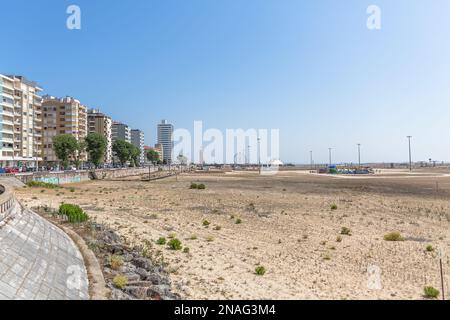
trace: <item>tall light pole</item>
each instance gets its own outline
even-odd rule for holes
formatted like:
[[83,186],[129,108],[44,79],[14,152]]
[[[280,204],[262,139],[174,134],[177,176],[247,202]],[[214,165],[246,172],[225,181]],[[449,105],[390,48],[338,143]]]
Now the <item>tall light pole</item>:
[[261,175],[261,160],[260,147],[260,143],[261,139],[258,137],[257,141],[258,143],[258,164],[259,172]]
[[408,140],[409,150],[409,168],[411,172],[412,170],[412,163],[411,148],[411,140],[412,136],[407,136]]
[[311,170],[313,170],[313,151],[310,151],[310,156]]
[[332,162],[332,151],[331,153],[332,149],[333,148],[329,148],[329,166],[331,166]]
[[361,167],[361,158],[360,153],[361,155],[360,150],[361,144],[359,143],[357,144],[358,148],[358,158],[359,170]]

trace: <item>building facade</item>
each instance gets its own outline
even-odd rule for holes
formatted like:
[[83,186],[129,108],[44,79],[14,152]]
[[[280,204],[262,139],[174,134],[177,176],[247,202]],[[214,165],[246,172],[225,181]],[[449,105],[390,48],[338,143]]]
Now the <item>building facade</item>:
[[162,120],[162,122],[158,125],[157,140],[158,144],[162,145],[163,147],[163,161],[167,163],[172,163],[173,137],[174,126],[166,121],[167,120]]
[[[84,140],[87,134],[87,108],[79,102],[80,101],[71,97],[59,98],[51,96],[44,96],[42,105],[43,113],[43,160],[48,164],[54,164],[59,161],[53,149],[53,138],[58,135],[63,134],[69,134],[75,137],[80,142]],[[78,159],[81,161],[87,161],[87,156],[85,152],[78,155]]]
[[113,143],[117,140],[123,140],[127,142],[131,143],[131,130],[129,126],[125,124],[118,122],[114,121],[112,125],[112,139]]
[[112,119],[108,116],[102,113],[97,109],[90,109],[88,112],[88,133],[97,133],[101,135],[106,139],[107,143],[104,159],[104,163],[108,164],[112,163]]
[[144,144],[144,133],[142,130],[136,129],[132,129],[131,132],[131,143],[135,146],[140,150],[140,164],[143,165],[144,165],[145,161]]
[[42,90],[36,83],[21,76],[9,76],[0,74],[0,162],[0,167],[36,167],[42,159],[42,98],[39,94]]

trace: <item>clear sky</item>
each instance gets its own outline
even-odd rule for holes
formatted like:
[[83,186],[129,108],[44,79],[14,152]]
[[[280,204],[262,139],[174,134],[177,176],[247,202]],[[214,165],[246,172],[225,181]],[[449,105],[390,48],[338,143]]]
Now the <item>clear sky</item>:
[[[362,161],[408,161],[407,135],[413,135],[413,160],[450,160],[450,6],[449,0],[344,0],[340,1],[330,0],[142,0],[116,1],[94,0],[1,0],[0,34],[2,39],[0,54],[0,73],[23,75],[40,83],[48,94],[59,96],[72,95],[88,106],[99,108],[115,119],[144,130],[147,144],[155,143],[156,125],[161,119],[168,119],[178,128],[192,128],[194,120],[203,120],[205,128],[280,128],[281,158],[286,162],[309,163],[309,149],[314,151],[316,162],[328,162],[328,147],[335,147],[333,159],[338,162],[357,161],[357,143],[362,143]],[[81,7],[82,30],[66,29],[66,7],[72,3]],[[382,28],[376,31],[366,29],[367,7],[373,3],[381,8]]]

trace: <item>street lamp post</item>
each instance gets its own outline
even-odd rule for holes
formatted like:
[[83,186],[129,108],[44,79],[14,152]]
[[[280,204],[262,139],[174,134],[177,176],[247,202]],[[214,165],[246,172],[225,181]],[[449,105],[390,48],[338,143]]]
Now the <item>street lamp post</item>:
[[257,141],[258,143],[258,166],[259,174],[261,174],[261,163],[260,144],[261,139],[258,137]]
[[332,148],[329,148],[329,167],[331,167],[332,161]]
[[313,151],[310,151],[310,160],[311,170],[313,170],[313,165],[314,167],[313,162]]
[[408,140],[409,152],[409,168],[411,172],[412,170],[412,163],[411,148],[411,140],[412,136],[407,136]]
[[358,161],[359,169],[361,169],[361,155],[360,151],[361,151],[360,149],[361,145],[360,143],[356,144],[358,145]]

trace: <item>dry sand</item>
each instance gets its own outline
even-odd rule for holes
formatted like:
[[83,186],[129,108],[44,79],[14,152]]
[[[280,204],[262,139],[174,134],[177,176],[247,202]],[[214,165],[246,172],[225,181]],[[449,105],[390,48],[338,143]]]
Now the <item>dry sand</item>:
[[[276,176],[259,176],[253,173],[227,174],[193,174],[151,182],[131,181],[94,181],[68,186],[61,190],[22,189],[17,191],[18,196],[26,206],[48,205],[57,208],[62,201],[81,205],[97,221],[108,224],[131,243],[138,244],[175,234],[191,252],[170,251],[164,246],[153,245],[161,251],[170,271],[175,290],[187,299],[421,299],[424,286],[440,287],[437,252],[426,252],[426,245],[444,249],[444,267],[446,288],[450,285],[449,260],[445,252],[450,253],[450,178],[445,176],[411,177],[407,179],[378,177],[351,179],[339,179],[295,172],[282,172]],[[388,242],[382,237],[390,231],[400,231],[406,241]],[[190,182],[206,183],[207,190],[189,190]],[[255,268],[261,264],[268,271],[262,276],[255,275]],[[342,227],[350,228],[352,236],[340,235]],[[207,228],[201,223],[206,219],[211,223]],[[242,224],[236,224],[236,219],[242,219]],[[331,209],[332,204],[338,205],[336,210]],[[368,267],[376,272],[368,274]],[[69,187],[74,187],[76,192],[70,192]]]

